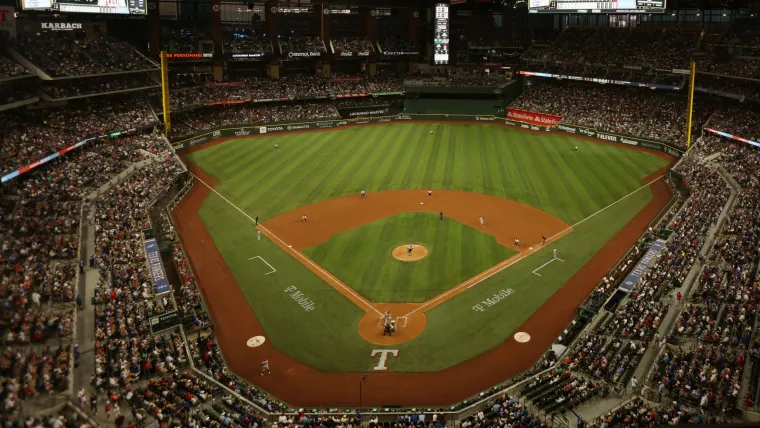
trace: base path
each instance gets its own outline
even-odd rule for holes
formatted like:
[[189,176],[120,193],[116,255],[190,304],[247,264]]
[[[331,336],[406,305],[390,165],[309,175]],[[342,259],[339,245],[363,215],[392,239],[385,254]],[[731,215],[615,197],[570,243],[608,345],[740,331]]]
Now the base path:
[[408,245],[403,245],[397,247],[392,250],[392,256],[396,259],[402,261],[417,261],[422,259],[428,255],[428,250],[423,246],[415,245],[410,253]]
[[[364,407],[380,407],[386,405],[429,407],[448,406],[488,389],[529,369],[551,345],[577,313],[577,308],[598,283],[646,230],[650,222],[665,207],[672,196],[665,180],[657,180],[650,185],[654,197],[631,221],[516,331],[528,333],[529,341],[522,343],[512,337],[494,349],[439,372],[415,373],[374,372],[364,383],[363,401]],[[266,335],[238,285],[218,251],[198,214],[198,210],[211,191],[198,180],[172,212],[176,227],[192,266],[214,325],[216,339],[223,351],[229,369],[294,407],[345,407],[358,406],[357,385],[367,373],[329,373],[321,372],[279,351],[267,340],[256,348],[245,345],[251,337]],[[271,376],[260,376],[257,363],[267,357],[271,364]],[[190,170],[208,184],[214,186],[217,180],[189,164]],[[649,180],[663,175],[670,167],[657,171]],[[671,161],[671,157],[657,152],[649,151]]]

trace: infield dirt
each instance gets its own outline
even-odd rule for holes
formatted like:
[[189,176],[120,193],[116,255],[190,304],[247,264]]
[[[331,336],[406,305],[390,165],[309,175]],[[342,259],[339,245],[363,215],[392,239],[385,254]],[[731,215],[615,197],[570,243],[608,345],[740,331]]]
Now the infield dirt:
[[[562,287],[543,304],[518,330],[531,332],[531,340],[521,344],[512,337],[494,349],[439,372],[406,373],[390,372],[374,372],[364,384],[363,402],[365,406],[447,406],[493,386],[530,368],[576,315],[578,306],[594,288],[598,282],[625,254],[670,200],[671,193],[665,180],[656,180],[650,186],[653,196],[650,202]],[[173,212],[176,227],[197,277],[198,283],[214,323],[216,339],[223,350],[229,369],[291,405],[309,407],[326,407],[355,406],[359,405],[356,387],[366,373],[329,373],[318,371],[274,348],[269,340],[257,348],[248,348],[245,343],[252,335],[265,335],[264,331],[204,226],[198,211],[211,190],[197,181]],[[266,356],[271,363],[272,376],[259,376],[258,361]],[[188,163],[189,170],[213,187],[217,180]],[[671,167],[666,167],[647,178],[646,183],[662,176]],[[639,149],[672,161],[673,157],[651,150]],[[211,145],[201,145],[198,150]],[[589,139],[599,144],[605,143]]]

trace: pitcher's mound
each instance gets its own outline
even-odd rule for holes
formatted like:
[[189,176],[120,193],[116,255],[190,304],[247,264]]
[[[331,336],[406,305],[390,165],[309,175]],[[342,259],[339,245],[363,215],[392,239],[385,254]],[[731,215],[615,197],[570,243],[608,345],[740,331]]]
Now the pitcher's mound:
[[403,245],[395,248],[392,252],[393,257],[398,260],[405,261],[416,261],[426,257],[428,253],[427,249],[423,246],[414,245],[411,254],[408,252],[409,248],[409,245]]

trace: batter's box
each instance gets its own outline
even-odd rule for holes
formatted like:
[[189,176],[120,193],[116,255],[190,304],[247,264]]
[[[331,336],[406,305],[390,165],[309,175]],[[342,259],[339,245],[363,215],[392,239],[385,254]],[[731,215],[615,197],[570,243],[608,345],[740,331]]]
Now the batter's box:
[[403,317],[398,317],[396,318],[396,322],[397,328],[400,327],[406,327],[407,325],[408,317],[406,316],[401,316]]

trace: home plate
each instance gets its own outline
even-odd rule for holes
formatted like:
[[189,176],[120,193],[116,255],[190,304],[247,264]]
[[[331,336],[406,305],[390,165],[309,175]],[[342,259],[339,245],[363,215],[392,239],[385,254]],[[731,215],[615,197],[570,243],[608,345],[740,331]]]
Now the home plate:
[[247,346],[250,347],[257,347],[262,345],[265,341],[265,337],[263,336],[254,336],[247,341]]

